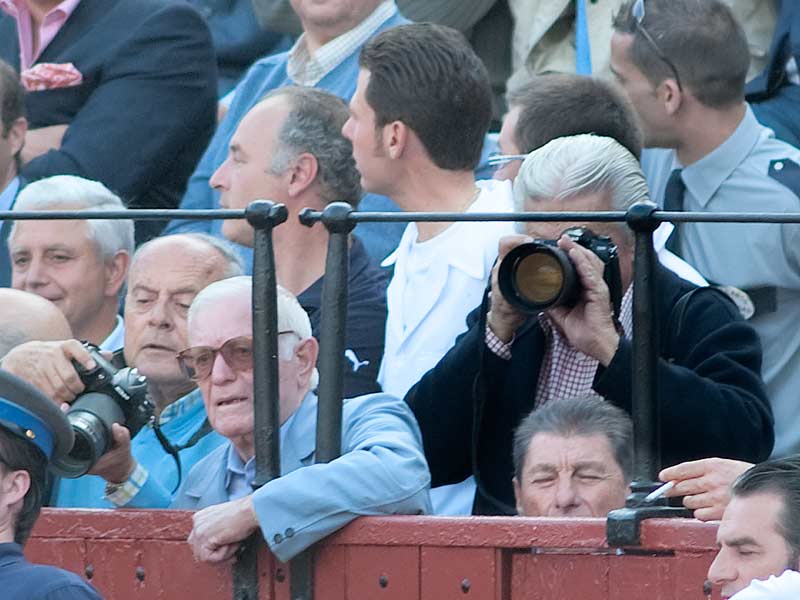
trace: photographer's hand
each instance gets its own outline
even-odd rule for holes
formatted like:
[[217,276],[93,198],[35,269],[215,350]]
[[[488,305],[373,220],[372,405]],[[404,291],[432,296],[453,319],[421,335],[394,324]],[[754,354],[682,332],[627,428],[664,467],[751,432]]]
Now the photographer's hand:
[[89,472],[89,474],[100,476],[108,482],[114,484],[120,484],[128,481],[136,466],[136,462],[131,455],[131,441],[129,429],[115,422],[112,427],[112,432],[114,443],[111,449],[103,455]]
[[612,361],[619,344],[619,335],[614,324],[609,292],[608,288],[603,278],[604,265],[600,258],[591,251],[579,245],[563,234],[558,241],[559,247],[568,253],[579,275],[582,287],[581,297],[575,306],[551,308],[547,313],[568,340],[573,347],[596,359],[605,367]]
[[515,308],[507,302],[500,291],[498,283],[498,276],[499,266],[505,256],[514,248],[522,244],[534,241],[530,237],[522,235],[503,236],[499,241],[499,250],[497,260],[492,271],[491,307],[487,317],[487,324],[495,335],[502,341],[507,343],[512,339],[516,331],[526,320],[528,316]]
[[65,402],[71,402],[84,390],[84,386],[72,362],[73,359],[88,369],[95,367],[94,361],[84,346],[75,339],[55,342],[30,341],[14,348],[1,359],[3,369],[26,380],[60,405]]

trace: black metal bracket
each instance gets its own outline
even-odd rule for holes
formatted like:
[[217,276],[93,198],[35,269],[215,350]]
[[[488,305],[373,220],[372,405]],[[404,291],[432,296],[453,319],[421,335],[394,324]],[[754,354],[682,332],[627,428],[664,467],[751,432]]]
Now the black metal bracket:
[[245,217],[249,224],[255,229],[271,229],[284,222],[288,219],[288,211],[285,205],[263,200],[256,200],[248,205],[245,210]]
[[658,518],[692,518],[692,512],[686,508],[661,505],[647,505],[631,508],[627,507],[608,512],[606,533],[608,545],[617,547],[628,546],[637,546],[641,544],[641,522],[647,519]]
[[642,201],[631,205],[626,213],[625,218],[627,225],[635,232],[653,233],[659,226],[661,221],[654,217],[654,213],[658,210],[658,206],[651,201]]

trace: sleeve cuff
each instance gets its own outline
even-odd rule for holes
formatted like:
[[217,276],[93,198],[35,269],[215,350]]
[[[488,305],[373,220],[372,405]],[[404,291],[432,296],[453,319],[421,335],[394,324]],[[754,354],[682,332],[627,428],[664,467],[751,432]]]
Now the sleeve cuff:
[[106,488],[106,499],[118,507],[122,507],[128,504],[139,492],[146,481],[149,474],[148,470],[138,463],[128,480],[120,484],[107,483]]
[[485,330],[485,343],[488,348],[493,354],[502,359],[507,361],[512,359],[511,346],[513,343],[513,338],[507,344],[497,337],[487,323]]

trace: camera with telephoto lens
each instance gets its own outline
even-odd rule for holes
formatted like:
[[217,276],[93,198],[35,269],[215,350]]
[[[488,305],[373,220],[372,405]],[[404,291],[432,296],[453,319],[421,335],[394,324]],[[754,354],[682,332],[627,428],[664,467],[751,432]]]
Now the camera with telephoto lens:
[[118,423],[128,428],[132,439],[145,424],[154,419],[154,405],[148,393],[147,380],[134,368],[129,367],[118,369],[101,355],[98,347],[92,344],[83,343],[97,366],[89,371],[74,360],[73,364],[86,390],[73,402],[66,415],[74,433],[75,442],[70,453],[52,464],[54,471],[64,477],[74,478],[84,475],[113,446],[112,423]]
[[[579,275],[567,253],[557,246],[557,240],[536,240],[516,246],[503,258],[498,271],[499,289],[506,300],[517,309],[530,313],[537,313],[556,306],[572,306],[579,300],[582,288]],[[597,235],[586,227],[571,227],[562,233],[598,256],[605,263],[604,276],[616,313],[618,312],[621,283],[617,247],[609,236]]]

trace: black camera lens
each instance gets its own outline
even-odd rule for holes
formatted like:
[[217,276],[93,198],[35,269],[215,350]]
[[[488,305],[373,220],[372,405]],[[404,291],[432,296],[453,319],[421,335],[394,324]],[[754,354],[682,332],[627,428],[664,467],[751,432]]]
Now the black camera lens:
[[102,455],[110,449],[113,443],[112,428],[113,422],[125,423],[124,414],[120,406],[110,397],[101,393],[89,393],[80,397],[68,411],[67,416],[75,436],[75,441],[71,451],[64,457],[53,461],[52,468],[59,476],[71,478],[79,477],[87,473]]
[[555,306],[573,303],[577,297],[579,292],[577,277],[574,266],[564,251],[555,246],[540,242],[532,242],[518,246],[508,253],[501,263],[498,273],[498,281],[501,292],[508,302],[519,309],[528,312],[538,312]]

